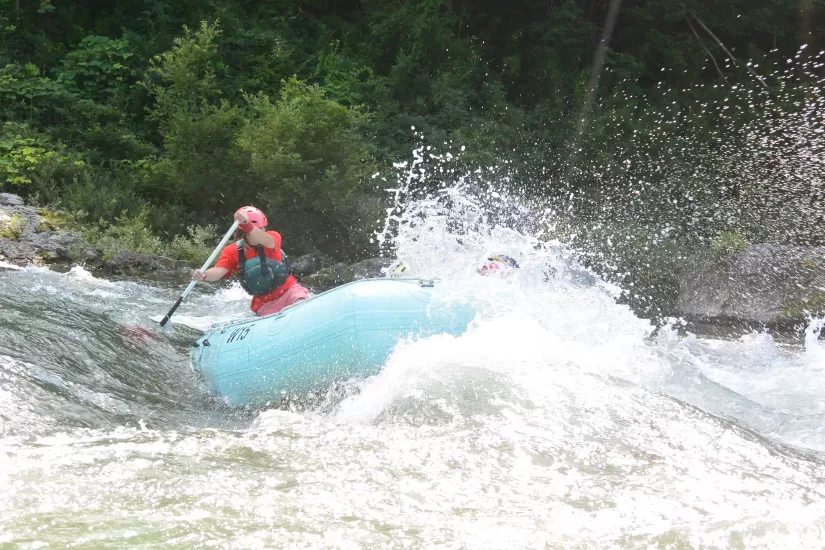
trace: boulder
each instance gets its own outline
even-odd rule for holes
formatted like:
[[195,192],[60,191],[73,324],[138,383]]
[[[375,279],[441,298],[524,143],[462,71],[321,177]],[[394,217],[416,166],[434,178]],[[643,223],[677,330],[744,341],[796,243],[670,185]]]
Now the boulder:
[[825,313],[825,249],[771,244],[757,244],[720,259],[709,253],[693,257],[681,273],[677,306],[680,315],[691,320],[720,323],[742,323],[750,325],[775,325],[790,324],[805,320],[806,314],[820,315]]
[[37,249],[40,256],[45,262],[70,261],[80,261],[94,263],[100,259],[100,251],[90,245],[77,233],[69,231],[55,231],[47,230],[32,235],[29,240],[32,246]]
[[40,209],[25,205],[23,199],[16,195],[1,193],[0,198],[0,258],[19,265],[77,261],[94,263],[99,260],[100,252],[89,244],[77,232],[58,230],[52,227],[43,217]]
[[327,289],[358,280],[365,279],[382,277],[386,275],[386,269],[392,264],[393,260],[386,258],[372,258],[349,265],[342,263],[338,263],[333,266],[321,270],[316,273],[302,279],[302,283],[315,289]]
[[126,250],[122,250],[104,264],[103,270],[113,275],[126,276],[143,276],[150,275],[154,276],[175,278],[188,277],[192,271],[191,266],[186,262],[151,254],[139,254]]
[[386,271],[394,261],[392,259],[384,258],[374,258],[361,261],[349,266],[351,272],[352,280],[356,280],[382,277],[386,275]]
[[24,200],[19,196],[7,193],[0,193],[0,205],[5,206],[24,206]]
[[328,255],[320,251],[315,251],[308,254],[301,256],[294,260],[289,260],[294,274],[300,277],[304,277],[315,273],[322,269],[326,268],[335,264],[335,260]]
[[[16,265],[24,266],[31,263],[38,263],[39,260],[36,249],[29,243],[25,243],[15,239],[0,238],[0,260],[9,262]],[[2,223],[2,218],[0,218],[0,223]]]

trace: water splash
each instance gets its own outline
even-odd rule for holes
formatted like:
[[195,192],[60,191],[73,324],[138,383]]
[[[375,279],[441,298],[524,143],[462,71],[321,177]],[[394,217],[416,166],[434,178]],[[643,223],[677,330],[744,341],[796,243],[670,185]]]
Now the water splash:
[[[530,357],[540,349],[544,359],[534,364],[557,365],[603,377],[615,377],[640,386],[665,393],[764,434],[825,450],[825,436],[809,430],[803,440],[798,437],[824,413],[819,404],[821,368],[806,369],[819,349],[813,322],[805,349],[781,347],[769,334],[759,333],[728,342],[680,336],[672,322],[658,330],[648,321],[637,317],[628,307],[615,302],[620,290],[579,264],[580,250],[547,236],[546,227],[552,211],[536,209],[536,202],[470,174],[459,176],[454,185],[429,185],[429,174],[445,157],[419,150],[412,165],[401,167],[398,186],[392,189],[395,202],[379,240],[413,275],[444,278],[450,291],[486,304],[478,324],[463,338],[403,346],[391,360],[386,371],[360,394],[347,400],[340,411],[344,417],[364,420],[380,418],[399,401],[405,401],[422,392],[418,384],[445,374],[443,362],[466,365],[476,349],[482,350],[490,367],[508,371],[524,352]],[[479,276],[479,266],[493,254],[505,254],[517,258],[522,267],[503,279]],[[410,346],[419,346],[413,355],[429,358],[426,364],[408,357]],[[538,369],[532,376],[542,378]]]
[[811,318],[805,332],[805,364],[813,368],[814,367],[820,370],[825,370],[825,342],[820,340],[822,334],[825,327],[825,318]]
[[768,86],[746,73],[730,84],[698,83],[679,87],[669,84],[666,73],[652,91],[641,92],[637,80],[621,80],[613,93],[602,95],[596,104],[574,165],[569,165],[555,150],[546,154],[547,177],[514,178],[515,186],[545,197],[550,214],[545,224],[568,242],[574,238],[588,265],[624,289],[624,299],[644,315],[662,318],[673,314],[678,285],[675,274],[697,253],[726,235],[752,243],[777,243],[806,246],[825,246],[825,173],[822,154],[825,149],[825,51],[813,52],[803,46],[792,59],[779,58],[776,52],[748,63]]

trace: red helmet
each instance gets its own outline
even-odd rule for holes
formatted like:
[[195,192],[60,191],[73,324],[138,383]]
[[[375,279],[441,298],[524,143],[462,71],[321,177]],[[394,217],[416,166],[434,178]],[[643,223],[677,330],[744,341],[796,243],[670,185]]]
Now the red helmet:
[[237,210],[236,213],[242,212],[247,216],[250,223],[254,226],[260,228],[264,228],[269,224],[265,215],[260,209],[253,206],[244,206]]

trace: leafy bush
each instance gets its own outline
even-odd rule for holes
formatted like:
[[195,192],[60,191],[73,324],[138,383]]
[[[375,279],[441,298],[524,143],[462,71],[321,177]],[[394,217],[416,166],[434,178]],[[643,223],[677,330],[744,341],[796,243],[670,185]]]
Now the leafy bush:
[[55,108],[64,104],[70,100],[70,95],[62,84],[41,75],[38,67],[31,63],[21,64],[10,64],[0,69],[0,108],[6,120],[46,121],[55,113]]
[[75,174],[68,183],[65,174],[52,172],[48,162],[40,170],[38,176],[41,180],[39,187],[40,194],[39,202],[70,211],[81,224],[111,224],[125,213],[129,216],[135,216],[143,212],[150,212],[153,207],[136,193],[136,187],[141,176],[139,172],[129,167],[122,167],[118,170],[107,170],[99,168],[91,168]]
[[166,252],[169,257],[184,260],[194,264],[202,264],[209,256],[214,249],[218,239],[217,232],[217,227],[213,225],[195,226],[187,229],[187,235],[176,235],[172,242],[166,248]]
[[712,240],[710,244],[711,253],[718,259],[724,259],[738,252],[745,250],[748,244],[744,237],[735,231],[730,230],[722,233]]
[[181,210],[195,219],[211,217],[219,213],[225,215],[226,197],[235,196],[237,201],[250,200],[249,193],[255,186],[250,184],[248,174],[248,164],[238,157],[232,145],[237,129],[242,122],[241,112],[237,107],[224,103],[218,106],[206,105],[196,113],[172,120],[164,142],[168,153],[157,162],[147,166],[146,177],[140,182],[140,193],[159,204],[173,203],[178,205],[178,218],[183,224],[176,224],[174,219],[168,220],[173,224],[164,228],[174,232],[183,231],[188,224],[188,220],[180,215]]
[[31,130],[27,124],[7,122],[2,125],[2,134],[0,134],[0,188],[7,186],[24,186],[32,183],[32,173],[38,170],[44,163],[49,162],[54,165],[67,165],[77,167],[81,167],[85,164],[79,154],[71,153],[60,143],[53,143],[47,135]]
[[104,101],[112,98],[125,82],[128,72],[127,63],[132,54],[129,50],[128,39],[111,39],[104,36],[91,35],[85,37],[78,46],[65,57],[60,74],[57,79],[57,83],[65,85],[66,89],[73,93],[80,94],[96,101]]
[[81,228],[76,218],[73,214],[58,210],[47,208],[41,208],[39,212],[42,220],[37,230],[39,232],[47,230],[67,230]]
[[152,232],[147,223],[147,213],[145,209],[135,216],[131,216],[125,211],[110,225],[87,230],[84,236],[91,243],[101,249],[104,260],[109,260],[122,250],[128,250],[136,253],[157,254],[162,253],[164,246],[161,240]]
[[176,235],[171,242],[165,242],[153,232],[148,222],[149,214],[145,209],[134,216],[125,211],[110,224],[102,223],[92,226],[87,226],[84,236],[89,242],[101,249],[104,261],[109,260],[122,250],[127,250],[135,253],[163,255],[172,258],[186,261],[194,265],[203,263],[213,250],[217,241],[217,228],[213,225],[188,227],[186,235]]
[[220,91],[216,85],[217,43],[220,31],[217,25],[204,22],[196,32],[185,28],[184,36],[176,39],[170,50],[154,58],[143,84],[155,99],[155,105],[150,111],[150,118],[158,124],[166,154],[146,166],[146,176],[140,183],[140,194],[159,205],[174,204],[176,209],[160,212],[154,219],[158,227],[173,233],[184,231],[193,219],[208,218],[226,210],[225,200],[231,193],[241,203],[248,164],[235,152],[234,143],[236,134],[243,121],[241,109],[220,98]]
[[[0,1],[0,185],[76,213],[82,222],[110,224],[126,210],[131,218],[146,208],[145,224],[157,235],[175,236],[195,223],[209,223],[250,202],[265,208],[291,250],[316,248],[348,257],[363,252],[384,195],[367,185],[375,157],[384,162],[380,170],[408,155],[421,135],[435,145],[467,146],[459,168],[474,171],[478,168],[536,198],[565,198],[582,222],[675,226],[672,238],[703,242],[733,226],[749,240],[822,243],[821,198],[802,183],[790,208],[785,201],[791,186],[774,162],[783,156],[770,147],[757,147],[766,154],[751,156],[747,136],[797,140],[796,123],[778,134],[772,126],[805,104],[817,107],[819,65],[799,53],[798,2],[768,2],[759,9],[745,10],[747,2],[634,2],[611,40],[595,101],[583,110],[591,64],[609,2],[470,3],[447,0],[400,0],[396,2],[231,2],[227,0],[74,2],[66,0]],[[773,89],[766,128],[746,125],[769,105],[751,94],[749,71],[768,75],[790,58],[804,71],[767,81]],[[709,33],[691,27],[701,17],[743,63],[708,64]],[[817,182],[817,164],[800,156],[803,171],[793,170],[799,182]],[[727,146],[731,163],[703,163],[702,158]],[[227,24],[205,23],[181,30],[181,24],[219,16]],[[737,117],[726,134],[719,134],[721,114]],[[428,179],[446,181],[454,175],[445,171]],[[765,203],[779,213],[765,218]],[[760,61],[746,70],[745,57]],[[734,161],[741,151],[749,162]],[[14,122],[27,131],[12,132]],[[131,83],[140,72],[141,86]]]

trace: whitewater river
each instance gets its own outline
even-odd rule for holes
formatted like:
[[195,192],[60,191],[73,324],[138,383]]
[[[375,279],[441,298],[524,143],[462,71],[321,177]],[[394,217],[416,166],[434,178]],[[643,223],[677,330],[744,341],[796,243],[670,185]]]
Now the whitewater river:
[[[238,286],[200,285],[175,317],[172,333],[158,336],[154,326],[182,291],[181,285],[103,280],[78,267],[65,274],[41,268],[0,269],[0,548],[454,548],[458,549],[725,548],[824,548],[825,542],[825,341],[818,338],[824,321],[811,318],[805,338],[783,345],[764,332],[723,341],[689,334],[678,321],[655,326],[616,302],[618,291],[578,265],[573,253],[549,237],[576,244],[576,235],[562,235],[575,203],[523,206],[517,198],[462,181],[433,193],[429,174],[451,174],[452,155],[437,156],[429,146],[396,166],[401,176],[373,174],[393,203],[376,235],[377,245],[406,265],[405,275],[440,278],[444,298],[480,303],[479,314],[463,336],[402,341],[379,374],[369,379],[346,381],[324,393],[267,410],[233,410],[207,395],[188,362],[189,345],[212,323],[246,316],[249,300]],[[706,126],[690,119],[707,105],[662,114],[657,131],[636,133],[624,159],[620,149],[606,167],[587,167],[607,191],[635,197],[625,219],[639,226],[637,213],[672,208],[672,219],[638,247],[665,241],[673,228],[722,219],[734,230],[740,221],[767,226],[790,243],[822,233],[822,189],[823,110],[822,77],[797,79],[791,58],[769,77],[793,83],[779,99],[760,85],[732,88],[729,96],[707,108],[718,114],[720,136],[707,143]],[[513,255],[522,267],[506,277],[479,277],[478,268],[491,253]],[[703,213],[691,202],[713,187],[740,189]],[[609,248],[624,238],[606,222],[597,225]],[[822,51],[813,59],[797,56],[801,72],[821,67]],[[724,113],[751,108],[745,125]],[[594,201],[607,220],[615,207]],[[627,178],[616,179],[619,159]],[[802,95],[797,80],[811,83]]]
[[[820,548],[825,535],[825,346],[816,340],[814,321],[806,345],[781,347],[768,335],[755,333],[733,341],[708,340],[654,327],[615,302],[613,290],[561,257],[521,255],[522,271],[508,278],[481,278],[468,267],[490,242],[463,243],[466,260],[442,237],[426,261],[449,271],[452,281],[445,290],[486,300],[490,305],[463,336],[402,342],[380,375],[348,384],[310,402],[264,411],[234,411],[207,397],[188,364],[188,346],[210,322],[245,315],[248,301],[239,287],[205,288],[180,310],[174,331],[158,340],[139,338],[129,327],[151,327],[180,293],[179,287],[105,281],[77,267],[66,274],[35,268],[0,272],[0,547],[428,548]],[[424,269],[425,253],[414,238],[406,250],[411,270]],[[501,246],[516,247],[511,232],[498,235]]]

